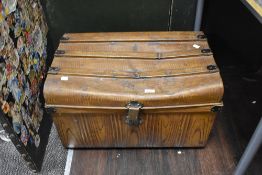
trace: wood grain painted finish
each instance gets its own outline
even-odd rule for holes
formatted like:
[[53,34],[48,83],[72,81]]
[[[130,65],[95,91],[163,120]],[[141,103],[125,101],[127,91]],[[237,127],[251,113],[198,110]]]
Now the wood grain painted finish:
[[202,35],[203,35],[203,32],[178,32],[172,31],[170,32],[122,32],[94,33],[68,33],[63,35],[63,37],[67,39],[60,42],[71,42],[69,43],[78,42],[105,42],[103,41],[110,42],[116,42],[123,41],[127,42],[142,41],[146,42],[147,41],[186,41],[203,40],[197,36]]
[[213,124],[215,113],[208,112],[206,113],[179,113],[153,114],[142,114],[141,116],[143,123],[137,127],[125,124],[124,120],[125,114],[98,114],[95,113],[91,114],[56,113],[54,116],[54,121],[58,129],[58,133],[62,139],[62,142],[65,147],[73,148],[94,147],[183,147],[200,147],[204,146],[207,140]]
[[[214,106],[222,106],[223,86],[219,71],[207,42],[202,32],[127,32],[123,33],[98,33],[64,34],[51,67],[57,68],[58,72],[50,72],[47,77],[44,89],[46,107],[56,108],[53,118],[64,146],[72,148],[95,147],[201,147],[205,145],[215,117],[215,113],[211,111]],[[137,126],[131,126],[124,122],[127,112],[126,105],[131,101],[137,101],[143,105],[138,116],[143,119],[141,124]]]
[[[134,79],[107,78],[79,76],[68,76],[68,81],[61,81],[61,75],[53,75],[49,77],[45,84],[46,88],[45,89],[46,94],[45,96],[47,105],[55,105],[82,106],[120,107],[125,107],[129,101],[138,101],[144,105],[144,107],[156,107],[186,105],[217,103],[221,101],[221,97],[223,93],[223,89],[221,89],[222,84],[220,81],[219,73],[212,73],[208,74],[204,74],[184,76],[160,78]],[[155,93],[145,93],[145,89],[154,89]]]
[[179,42],[175,41],[163,42],[158,42],[154,41],[148,42],[107,42],[91,42],[75,43],[73,44],[69,42],[67,43],[61,42],[59,46],[60,51],[61,50],[74,51],[80,51],[107,52],[167,52],[185,50],[189,50],[194,48],[193,46],[194,44],[198,45],[201,49],[205,48],[209,48],[208,43],[204,40],[197,40],[193,41],[183,41]]
[[[140,60],[138,65],[136,59],[118,59],[98,58],[100,59],[92,58],[66,57],[56,57],[51,65],[54,67],[60,67],[59,74],[64,75],[92,76],[101,77],[114,77],[123,78],[134,77],[138,75],[142,78],[145,77],[167,77],[174,76],[195,74],[204,73],[208,73],[210,72],[207,68],[207,65],[212,65],[214,62],[212,56],[202,56],[198,57],[189,57],[187,58],[162,60],[157,62],[154,60]],[[218,69],[211,71],[214,72],[218,72]],[[70,60],[74,59],[74,61]]]

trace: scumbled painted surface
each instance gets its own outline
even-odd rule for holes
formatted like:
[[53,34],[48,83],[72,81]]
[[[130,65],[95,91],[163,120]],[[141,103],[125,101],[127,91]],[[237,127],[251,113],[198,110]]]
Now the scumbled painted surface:
[[0,66],[0,106],[8,119],[12,125],[15,132],[25,146],[35,147],[39,147],[41,140],[38,132],[43,118],[43,111],[39,96],[42,80],[45,76],[46,68],[45,64],[47,55],[46,51],[47,39],[46,41],[47,27],[40,2],[37,0],[2,0],[0,3]]

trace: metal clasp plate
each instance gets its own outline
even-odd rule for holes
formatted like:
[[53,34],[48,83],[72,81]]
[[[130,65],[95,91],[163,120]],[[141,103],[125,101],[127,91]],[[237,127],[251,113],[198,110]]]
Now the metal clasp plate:
[[128,125],[133,126],[137,126],[141,124],[142,123],[142,119],[139,116],[140,111],[143,106],[141,103],[134,101],[129,102],[126,106],[126,107],[128,110],[127,116],[125,117],[125,121]]

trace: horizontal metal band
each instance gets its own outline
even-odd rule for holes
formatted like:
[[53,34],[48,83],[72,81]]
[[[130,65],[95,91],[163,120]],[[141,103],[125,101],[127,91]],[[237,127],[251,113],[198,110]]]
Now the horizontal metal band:
[[[183,105],[167,106],[149,107],[144,106],[140,109],[146,110],[161,109],[171,109],[186,108],[203,107],[210,107],[210,109],[215,106],[223,106],[223,105],[222,101],[221,103],[213,103],[201,104],[187,105]],[[48,108],[68,108],[73,109],[71,108],[78,109],[97,109],[114,110],[126,110],[126,108],[125,106],[121,107],[116,107],[104,106],[106,107],[98,106],[77,106],[59,105],[53,105],[45,104],[45,107]]]

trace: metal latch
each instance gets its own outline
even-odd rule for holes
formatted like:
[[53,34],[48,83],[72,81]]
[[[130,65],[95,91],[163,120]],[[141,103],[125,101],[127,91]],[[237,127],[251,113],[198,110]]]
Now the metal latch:
[[126,106],[126,107],[128,110],[127,116],[125,117],[125,121],[128,125],[133,126],[137,126],[141,124],[142,123],[142,119],[139,116],[140,111],[143,106],[141,103],[134,101],[129,102]]

